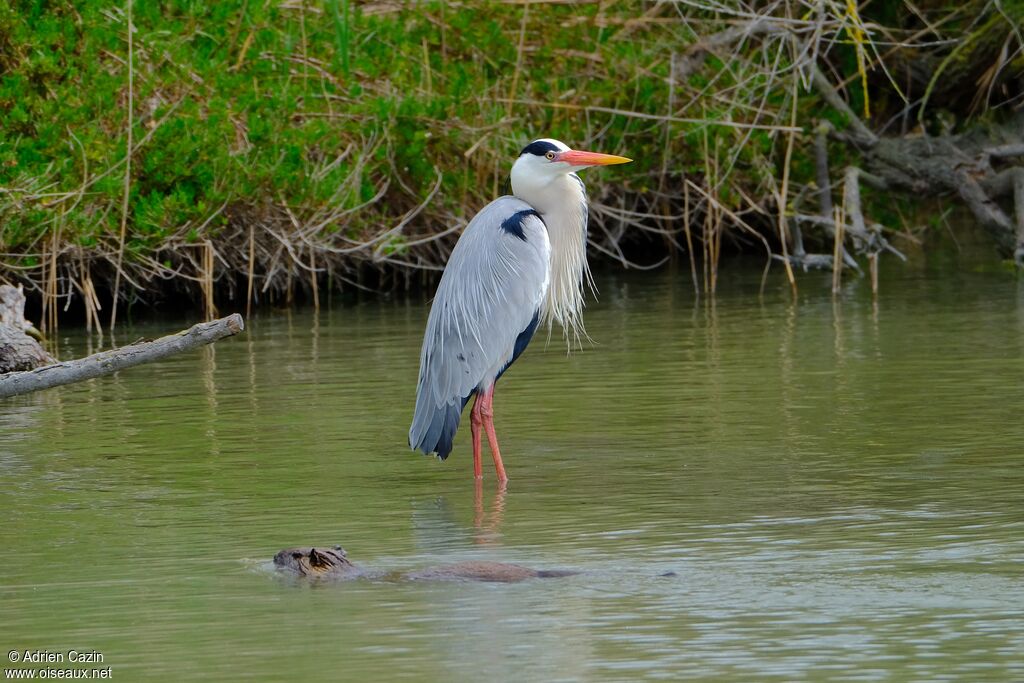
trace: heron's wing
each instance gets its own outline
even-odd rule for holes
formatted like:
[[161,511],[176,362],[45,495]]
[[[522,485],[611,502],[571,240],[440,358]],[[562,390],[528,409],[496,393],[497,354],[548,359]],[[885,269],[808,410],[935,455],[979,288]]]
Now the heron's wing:
[[512,197],[502,197],[489,204],[470,222],[454,249],[441,279],[431,309],[423,343],[415,415],[410,431],[410,445],[427,453],[436,452],[443,457],[447,457],[463,406],[477,387],[485,388],[521,348],[516,343],[521,334],[536,325],[536,316],[548,284],[550,249],[545,226],[539,215],[527,203]]

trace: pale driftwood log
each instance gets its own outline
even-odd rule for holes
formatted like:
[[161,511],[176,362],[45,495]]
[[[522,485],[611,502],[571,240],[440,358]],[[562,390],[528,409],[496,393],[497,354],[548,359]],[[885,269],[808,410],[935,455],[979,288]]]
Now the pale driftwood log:
[[5,398],[106,375],[131,367],[156,360],[214,342],[222,338],[235,335],[244,329],[243,319],[238,313],[211,322],[198,324],[187,330],[152,341],[144,341],[75,360],[52,364],[31,371],[11,373],[0,377],[0,398]]
[[0,373],[16,372],[30,370],[56,362],[31,334],[39,334],[32,324],[24,318],[25,297],[21,288],[5,284],[0,286]]

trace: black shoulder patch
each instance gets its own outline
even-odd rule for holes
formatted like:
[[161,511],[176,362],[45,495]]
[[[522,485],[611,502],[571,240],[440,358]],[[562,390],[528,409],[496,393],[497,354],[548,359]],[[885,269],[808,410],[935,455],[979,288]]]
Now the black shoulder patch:
[[541,215],[535,209],[526,209],[515,213],[503,221],[500,226],[502,230],[518,238],[523,241],[527,241],[525,233],[523,229],[523,221],[529,216],[535,216],[543,222]]
[[519,156],[529,153],[538,156],[543,156],[550,151],[557,152],[561,151],[560,148],[550,142],[543,140],[537,140],[524,147]]

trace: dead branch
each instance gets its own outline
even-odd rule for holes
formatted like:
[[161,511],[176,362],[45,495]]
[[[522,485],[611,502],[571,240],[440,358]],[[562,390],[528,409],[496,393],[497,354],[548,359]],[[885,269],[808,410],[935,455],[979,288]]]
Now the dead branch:
[[995,158],[1024,157],[1024,143],[1012,144],[1003,145],[991,148],[986,151],[987,156],[991,158]]
[[868,148],[872,147],[878,142],[878,138],[861,120],[853,111],[816,65],[814,65],[811,72],[812,76],[812,84],[819,94],[827,103],[846,117],[853,132],[852,139],[857,146]]
[[187,330],[152,341],[144,341],[71,361],[55,363],[29,371],[12,373],[0,376],[0,398],[19,395],[115,373],[123,369],[150,362],[212,343],[225,337],[236,335],[244,329],[242,317],[237,313],[208,323],[200,323]]
[[[876,231],[871,235],[866,231],[860,207],[859,183],[887,192],[907,192],[922,196],[959,196],[981,225],[992,237],[1001,253],[1012,256],[1024,267],[1024,167],[1012,166],[997,172],[992,167],[992,159],[1010,160],[1024,152],[1024,144],[1012,141],[1020,139],[1020,125],[1024,120],[1024,115],[1018,115],[1002,127],[993,127],[991,131],[973,130],[961,135],[915,136],[876,138],[871,142],[863,136],[852,118],[853,135],[835,136],[861,148],[871,172],[855,167],[847,168],[846,187],[847,213],[851,220],[850,235],[866,244],[879,239],[878,248],[868,247],[869,253],[885,249],[898,254]],[[998,201],[1006,196],[1014,206],[1015,220],[1011,219]],[[1001,137],[1011,141],[999,144]]]
[[965,169],[961,169],[956,173],[959,183],[956,188],[960,196],[981,224],[997,242],[1004,251],[1013,253],[1016,246],[1014,242],[1015,231],[1009,218],[1002,209],[985,191],[979,182]]

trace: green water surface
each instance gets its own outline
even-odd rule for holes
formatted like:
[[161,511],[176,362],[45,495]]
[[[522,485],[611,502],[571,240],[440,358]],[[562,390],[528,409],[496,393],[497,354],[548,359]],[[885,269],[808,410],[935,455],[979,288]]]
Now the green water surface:
[[[827,275],[806,275],[794,300],[776,268],[762,297],[756,268],[728,275],[715,302],[696,300],[686,272],[604,278],[585,318],[594,342],[568,358],[557,334],[546,347],[541,334],[499,385],[494,404],[510,485],[497,491],[488,458],[479,495],[472,480],[468,429],[462,429],[447,463],[412,454],[406,447],[426,305],[422,297],[337,304],[319,313],[263,312],[239,338],[109,377],[3,402],[0,412],[0,650],[100,651],[115,680],[490,681],[772,680],[1024,680],[1024,285],[1008,275],[902,267],[886,273],[877,306],[864,279],[853,278],[833,301]],[[282,580],[266,567],[274,552],[285,546],[338,543],[367,568],[398,571],[469,558],[578,570],[579,576],[511,585],[372,581],[313,586]],[[163,319],[134,325],[119,341],[173,331],[184,321]],[[59,352],[67,358],[90,351],[84,332],[62,329]]]

